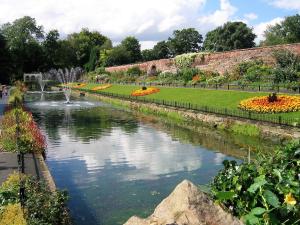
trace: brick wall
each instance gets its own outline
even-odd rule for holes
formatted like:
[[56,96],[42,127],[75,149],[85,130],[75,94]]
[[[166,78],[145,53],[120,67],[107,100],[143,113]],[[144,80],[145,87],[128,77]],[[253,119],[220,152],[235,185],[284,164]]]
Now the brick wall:
[[[226,71],[230,72],[240,63],[245,61],[254,60],[263,60],[266,64],[270,65],[274,65],[275,61],[274,57],[272,55],[273,51],[276,50],[285,49],[300,55],[300,43],[295,44],[279,45],[275,46],[254,48],[238,50],[224,52],[212,53],[207,54],[203,57],[197,57],[194,62],[193,66],[203,70],[216,71],[223,75]],[[134,64],[119,66],[109,67],[105,69],[110,72],[117,71],[125,71],[129,68],[134,66],[138,66],[141,70],[145,71],[149,71],[154,65],[157,70],[162,71],[177,71],[173,59],[160,59],[162,60],[157,60]]]

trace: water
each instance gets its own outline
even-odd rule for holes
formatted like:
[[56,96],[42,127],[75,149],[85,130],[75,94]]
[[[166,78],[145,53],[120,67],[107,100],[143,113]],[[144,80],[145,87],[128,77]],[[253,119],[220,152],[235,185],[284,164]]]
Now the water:
[[[202,132],[194,132],[149,116],[137,115],[111,106],[103,103],[94,103],[94,107],[62,107],[37,106],[37,102],[29,104],[35,118],[46,135],[48,144],[47,157],[47,163],[58,187],[69,191],[70,197],[69,207],[76,224],[81,225],[95,225],[99,224],[108,225],[123,224],[131,215],[137,215],[145,217],[151,214],[156,205],[164,198],[184,179],[188,179],[197,184],[208,184],[222,166],[222,161],[226,159],[231,160],[236,159],[241,163],[241,158],[247,155],[248,146],[257,145],[258,141],[247,137],[247,144],[238,137],[201,127]],[[50,106],[52,101],[63,102],[63,94],[46,96]],[[271,145],[262,141],[261,146],[265,147]],[[79,99],[75,99],[80,105],[86,105]]]

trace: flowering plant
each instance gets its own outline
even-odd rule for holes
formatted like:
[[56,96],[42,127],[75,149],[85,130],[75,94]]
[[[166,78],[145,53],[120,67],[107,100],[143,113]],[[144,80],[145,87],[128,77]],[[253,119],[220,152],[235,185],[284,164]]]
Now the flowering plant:
[[87,85],[84,83],[78,83],[74,85],[73,84],[72,88],[81,88]]
[[107,85],[103,85],[92,88],[91,90],[94,91],[106,89],[112,87],[112,85],[110,84],[105,84]]
[[151,94],[156,93],[160,91],[161,90],[155,87],[147,87],[149,88],[144,87],[143,88],[136,90],[131,93],[132,96],[142,96]]
[[263,113],[273,113],[299,111],[300,109],[300,96],[278,95],[274,101],[270,101],[270,96],[265,96],[255,97],[240,101],[239,108],[245,110]]
[[[25,153],[30,152],[36,152],[41,153],[45,150],[46,146],[46,142],[44,136],[33,119],[32,114],[19,107],[20,108],[15,108],[10,110],[5,113],[1,121],[1,125],[2,129],[0,136],[0,148],[6,151],[16,152],[20,151]],[[19,131],[19,135],[17,138],[17,129]],[[17,142],[18,141],[18,149],[16,149]]]

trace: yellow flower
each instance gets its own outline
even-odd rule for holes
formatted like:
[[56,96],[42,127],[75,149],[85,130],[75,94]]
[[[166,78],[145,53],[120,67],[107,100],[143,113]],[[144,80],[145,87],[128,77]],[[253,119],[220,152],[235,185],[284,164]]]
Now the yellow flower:
[[285,194],[285,198],[284,202],[291,205],[295,205],[297,203],[295,198],[293,197],[291,193],[290,193],[286,195]]

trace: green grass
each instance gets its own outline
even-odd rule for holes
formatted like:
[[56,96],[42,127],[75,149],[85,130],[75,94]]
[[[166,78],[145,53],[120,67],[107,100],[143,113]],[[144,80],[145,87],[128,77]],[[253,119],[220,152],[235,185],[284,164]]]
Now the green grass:
[[[176,88],[160,87],[160,92],[146,96],[144,98],[172,101],[195,104],[202,106],[206,106],[225,109],[224,108],[237,110],[239,102],[244,99],[256,96],[268,95],[270,93],[258,92],[229,91],[225,90],[213,90],[194,88]],[[123,85],[114,85],[107,89],[101,91],[106,92],[126,95],[130,95],[132,91],[142,87],[141,86]],[[300,111],[298,112],[280,113],[267,115],[277,117],[281,115],[283,119],[292,119],[296,120],[300,123]],[[90,89],[96,86],[99,86],[99,84],[89,84],[81,89]]]

